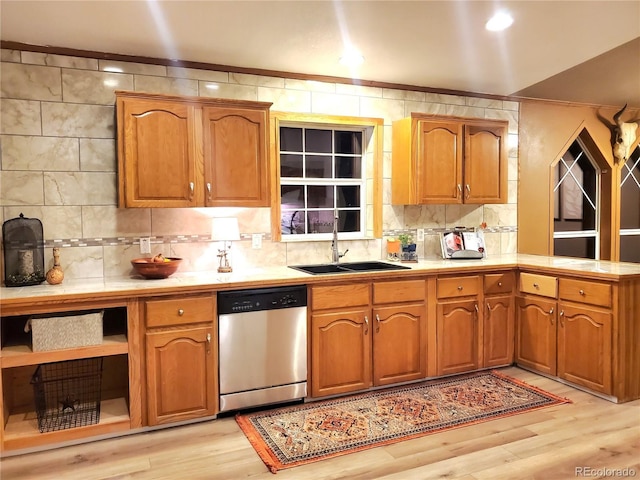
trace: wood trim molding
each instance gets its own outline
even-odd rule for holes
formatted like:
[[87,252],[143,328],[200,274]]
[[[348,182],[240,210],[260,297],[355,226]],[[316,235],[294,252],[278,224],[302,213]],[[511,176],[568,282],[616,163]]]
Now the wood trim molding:
[[12,41],[0,40],[1,49],[26,51],[54,55],[61,55],[85,58],[95,58],[99,60],[106,60],[128,62],[186,68],[237,73],[322,82],[414,91],[429,93],[462,96],[520,102],[519,97],[495,95],[450,89],[401,84],[361,79],[310,74],[236,66],[216,64],[192,61],[130,55],[76,49],[57,46],[41,45],[35,45]]

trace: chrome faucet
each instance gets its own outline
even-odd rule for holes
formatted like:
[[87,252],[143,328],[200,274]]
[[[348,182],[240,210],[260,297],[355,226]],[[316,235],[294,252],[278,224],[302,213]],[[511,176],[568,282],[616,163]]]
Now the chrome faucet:
[[338,222],[339,218],[337,212],[334,214],[333,231],[333,237],[331,246],[332,254],[332,263],[337,264],[339,261],[339,259],[346,255],[349,250],[348,249],[341,253],[339,252],[338,243]]

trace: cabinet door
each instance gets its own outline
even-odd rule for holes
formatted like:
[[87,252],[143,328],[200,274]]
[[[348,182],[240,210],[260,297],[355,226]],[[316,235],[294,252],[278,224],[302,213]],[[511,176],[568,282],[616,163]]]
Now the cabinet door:
[[227,107],[203,107],[204,135],[205,175],[205,198],[206,206],[241,206],[250,207],[269,206],[268,131],[268,109],[247,109]]
[[437,371],[439,375],[443,375],[476,370],[479,366],[478,357],[478,317],[479,311],[477,301],[473,299],[450,302],[439,302],[437,306],[437,364]]
[[465,129],[464,182],[464,202],[477,204],[496,203],[507,203],[507,170],[508,166],[506,146],[507,126],[466,125]]
[[149,426],[207,416],[215,414],[216,389],[215,364],[211,343],[213,333],[210,325],[179,330],[163,331],[147,331],[146,336],[147,397]]
[[513,297],[510,295],[502,296],[489,296],[485,298],[486,306],[483,321],[483,367],[491,367],[512,364],[514,357],[514,316]]
[[192,207],[202,203],[202,198],[197,198],[197,191],[201,189],[196,178],[197,146],[194,106],[188,104],[164,100],[146,100],[134,98],[117,98],[118,110],[119,186],[119,198],[120,206],[129,207]]
[[440,122],[418,121],[418,147],[416,153],[416,159],[417,203],[434,203],[441,204],[462,202],[462,138],[463,128],[460,122]]
[[563,303],[559,303],[558,343],[558,376],[570,382],[584,386],[592,390],[608,394],[612,394],[612,366],[611,362],[612,344],[612,321],[610,312],[582,306],[573,306]]
[[555,376],[557,371],[556,364],[557,353],[556,342],[556,319],[555,302],[529,297],[519,297],[516,318],[516,364]]
[[312,314],[311,349],[312,354],[311,365],[311,397],[317,397],[355,391],[368,388],[372,385],[371,378],[371,322],[369,316],[369,310],[363,309],[337,313]]
[[413,304],[411,305],[400,305],[385,307],[378,307],[373,310],[373,376],[375,385],[385,385],[419,379],[426,377],[426,361],[427,357],[426,336],[426,316],[424,304]]

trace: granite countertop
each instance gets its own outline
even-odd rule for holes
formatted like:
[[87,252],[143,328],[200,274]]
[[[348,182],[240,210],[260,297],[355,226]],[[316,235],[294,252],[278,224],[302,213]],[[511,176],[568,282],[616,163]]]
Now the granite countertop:
[[26,300],[41,301],[46,302],[48,297],[79,297],[140,296],[191,290],[222,289],[267,286],[282,284],[302,284],[362,278],[389,277],[390,273],[395,278],[423,273],[462,273],[466,271],[481,271],[503,267],[508,268],[518,267],[532,269],[543,272],[563,271],[569,273],[577,273],[585,277],[599,279],[640,278],[640,264],[600,261],[563,257],[553,257],[517,254],[493,256],[479,260],[457,260],[431,259],[421,260],[416,263],[402,263],[411,270],[317,275],[308,274],[285,266],[245,269],[223,274],[215,271],[195,272],[178,272],[167,279],[149,280],[137,276],[127,277],[111,277],[91,279],[65,280],[62,284],[53,286],[45,283],[39,285],[23,287],[0,288],[0,304],[22,303]]

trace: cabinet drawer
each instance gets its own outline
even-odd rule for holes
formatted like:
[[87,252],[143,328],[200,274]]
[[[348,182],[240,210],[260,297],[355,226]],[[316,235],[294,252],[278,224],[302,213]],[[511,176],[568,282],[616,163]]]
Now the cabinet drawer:
[[145,318],[147,327],[160,327],[193,323],[213,321],[214,315],[214,303],[212,295],[211,296],[196,297],[176,299],[156,300],[150,300],[145,302]]
[[426,297],[425,286],[425,280],[415,280],[411,281],[399,281],[379,282],[373,283],[373,300],[375,304],[404,302],[415,301],[425,301]]
[[544,275],[528,273],[520,273],[520,284],[519,286],[520,292],[526,293],[530,293],[547,297],[556,298],[557,296],[557,278],[555,277]]
[[465,276],[461,277],[437,278],[437,297],[440,298],[459,297],[475,295],[479,294],[480,276]]
[[505,272],[507,273],[491,274],[484,275],[484,290],[485,294],[489,294],[512,293],[515,282],[515,277],[513,272]]
[[559,297],[566,300],[607,307],[611,307],[612,286],[606,283],[596,282],[575,279],[559,278]]
[[364,283],[360,284],[317,286],[313,287],[311,291],[311,309],[316,310],[347,307],[367,305],[370,303],[370,283]]

